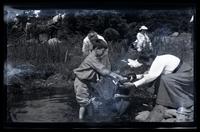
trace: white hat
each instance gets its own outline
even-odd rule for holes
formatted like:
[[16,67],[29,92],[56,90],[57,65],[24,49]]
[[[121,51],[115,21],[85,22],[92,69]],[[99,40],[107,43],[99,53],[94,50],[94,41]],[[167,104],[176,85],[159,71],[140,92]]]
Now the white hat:
[[139,30],[148,30],[148,28],[147,27],[143,25],[144,26],[141,26]]

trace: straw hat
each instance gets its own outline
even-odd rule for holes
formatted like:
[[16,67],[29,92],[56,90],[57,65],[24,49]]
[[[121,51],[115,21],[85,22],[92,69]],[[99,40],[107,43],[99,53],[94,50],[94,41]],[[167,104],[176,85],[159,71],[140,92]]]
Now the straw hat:
[[148,28],[147,27],[143,25],[144,26],[141,26],[139,30],[148,30]]

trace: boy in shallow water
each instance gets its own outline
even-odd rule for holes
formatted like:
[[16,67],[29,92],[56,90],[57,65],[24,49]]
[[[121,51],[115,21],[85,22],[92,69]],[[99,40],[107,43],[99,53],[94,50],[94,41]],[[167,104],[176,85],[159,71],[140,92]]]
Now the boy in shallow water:
[[95,39],[92,43],[93,43],[93,47],[92,51],[84,60],[78,68],[74,69],[74,72],[76,76],[74,83],[74,88],[76,96],[76,99],[80,106],[79,113],[79,119],[82,120],[83,120],[84,116],[87,106],[91,103],[93,99],[92,96],[92,92],[94,89],[93,84],[97,83],[99,74],[101,76],[106,76],[114,78],[121,80],[125,80],[127,79],[113,72],[102,62],[102,58],[106,52],[108,47],[107,48],[107,44],[104,41],[99,39]]

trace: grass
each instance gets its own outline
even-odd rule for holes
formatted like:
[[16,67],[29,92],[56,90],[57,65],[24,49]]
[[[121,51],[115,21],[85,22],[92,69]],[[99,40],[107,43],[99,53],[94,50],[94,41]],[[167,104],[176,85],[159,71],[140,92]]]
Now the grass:
[[[46,64],[50,65],[55,68],[57,72],[67,74],[71,74],[69,71],[73,70],[74,68],[78,67],[84,58],[81,51],[82,45],[82,41],[84,36],[80,34],[72,34],[66,39],[62,40],[62,43],[54,47],[50,47],[48,44],[34,43],[27,43],[22,36],[21,40],[18,40],[18,43],[16,44],[16,40],[13,40],[12,36],[8,36],[8,45],[14,45],[7,48],[7,61],[15,64],[22,63],[29,63],[38,66]],[[192,65],[193,63],[193,52],[192,48],[193,46],[191,40],[191,34],[184,33],[176,37],[171,37],[167,36],[159,37],[154,37],[152,40],[153,45],[157,54],[169,53],[177,56],[184,60]],[[108,42],[109,46],[109,55],[111,63],[113,70],[117,70],[121,64],[115,62],[119,62],[122,58],[126,57],[126,52],[123,41],[112,41]],[[133,56],[128,56],[131,57]]]

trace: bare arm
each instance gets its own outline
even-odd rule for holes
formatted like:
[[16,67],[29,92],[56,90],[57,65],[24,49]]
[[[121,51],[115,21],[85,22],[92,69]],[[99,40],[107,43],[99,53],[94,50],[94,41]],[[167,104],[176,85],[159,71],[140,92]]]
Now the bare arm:
[[161,59],[157,58],[156,58],[152,64],[148,73],[143,75],[145,76],[141,79],[135,82],[134,83],[136,87],[137,87],[144,84],[154,81],[157,77],[161,75],[164,69],[165,65]]

